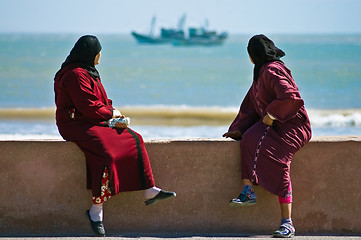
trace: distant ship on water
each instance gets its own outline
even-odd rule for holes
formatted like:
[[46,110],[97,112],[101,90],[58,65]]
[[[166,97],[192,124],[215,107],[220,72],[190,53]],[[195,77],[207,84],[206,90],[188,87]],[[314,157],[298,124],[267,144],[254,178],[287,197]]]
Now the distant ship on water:
[[183,30],[186,18],[186,15],[184,15],[179,19],[177,28],[162,28],[159,36],[154,36],[154,31],[156,20],[154,16],[151,21],[151,25],[149,34],[144,34],[138,33],[134,31],[130,34],[136,39],[138,43],[147,44],[172,44],[176,46],[181,46],[200,45],[205,46],[220,45],[224,43],[228,36],[228,32],[223,32],[219,34],[215,31],[211,31],[207,30],[208,24],[207,20],[204,27],[197,27],[199,28],[191,27],[188,30],[188,38]]

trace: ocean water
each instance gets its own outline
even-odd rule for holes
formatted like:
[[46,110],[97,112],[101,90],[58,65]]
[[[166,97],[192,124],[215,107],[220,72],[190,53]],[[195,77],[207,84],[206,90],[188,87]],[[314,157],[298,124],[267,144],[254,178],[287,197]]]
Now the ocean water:
[[[253,66],[248,57],[246,47],[250,35],[231,36],[224,45],[215,47],[175,47],[171,45],[138,45],[130,35],[97,35],[103,46],[101,62],[97,67],[101,75],[104,86],[115,107],[132,119],[132,128],[141,133],[146,139],[169,138],[219,138],[227,129],[237,112],[240,104],[251,84]],[[329,135],[361,135],[361,35],[349,35],[268,35],[286,54],[283,60],[292,72],[309,113],[314,136]],[[0,34],[0,139],[62,139],[56,129],[53,113],[55,106],[54,102],[53,81],[54,75],[80,36],[71,34]]]

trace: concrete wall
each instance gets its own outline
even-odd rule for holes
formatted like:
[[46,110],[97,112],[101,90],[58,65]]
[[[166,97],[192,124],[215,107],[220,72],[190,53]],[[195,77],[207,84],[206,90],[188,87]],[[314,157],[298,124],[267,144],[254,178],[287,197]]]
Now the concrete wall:
[[[119,194],[105,203],[105,225],[108,235],[118,235],[126,233],[193,234],[268,234],[279,227],[280,213],[277,197],[267,192],[260,187],[255,188],[258,197],[256,205],[245,208],[232,208],[228,206],[229,200],[238,195],[241,189],[239,142],[223,140],[173,140],[171,141],[147,141],[146,146],[150,156],[156,184],[164,189],[177,191],[177,197],[151,206],[145,206],[142,192],[128,192]],[[85,188],[86,184],[84,155],[74,143],[62,141],[0,141],[0,236],[31,236],[93,235],[84,211],[91,206],[91,192]],[[361,234],[361,136],[355,137],[339,137],[315,138],[294,156],[291,172],[293,181],[294,199],[293,218],[298,234]]]

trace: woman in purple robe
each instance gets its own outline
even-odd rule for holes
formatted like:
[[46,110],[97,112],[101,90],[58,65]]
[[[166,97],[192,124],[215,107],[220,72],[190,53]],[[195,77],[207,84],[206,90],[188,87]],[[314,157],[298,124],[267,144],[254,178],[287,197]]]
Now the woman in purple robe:
[[253,183],[259,185],[268,191],[278,196],[280,205],[282,218],[280,228],[273,233],[273,237],[291,237],[296,233],[291,219],[292,199],[292,188],[290,174],[290,166],[293,155],[311,139],[311,127],[304,104],[290,71],[280,59],[286,54],[280,49],[276,47],[272,40],[263,35],[256,35],[251,38],[247,48],[251,62],[255,64],[252,85],[242,103],[238,114],[224,137],[240,140],[241,152],[241,171],[244,188],[238,197],[230,201],[230,206],[248,206],[256,203],[256,195],[252,187]]

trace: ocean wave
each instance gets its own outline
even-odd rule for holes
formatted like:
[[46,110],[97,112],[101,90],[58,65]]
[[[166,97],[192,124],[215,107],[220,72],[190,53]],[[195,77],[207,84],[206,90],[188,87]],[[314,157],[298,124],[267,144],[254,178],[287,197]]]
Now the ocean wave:
[[309,116],[311,124],[314,127],[361,127],[361,109],[346,109],[342,110],[312,110],[308,111]]
[[[151,106],[123,106],[117,107],[123,114],[130,117],[133,125],[146,126],[198,126],[202,125],[219,126],[229,125],[237,115],[238,107],[222,107],[218,106],[206,107],[202,106],[196,107],[184,105],[171,106],[165,105],[153,105]],[[309,109],[308,112],[312,127],[361,127],[361,109],[343,109],[327,110]],[[55,108],[8,108],[4,109],[0,109],[0,120],[33,121],[33,120],[54,121],[55,117]]]

